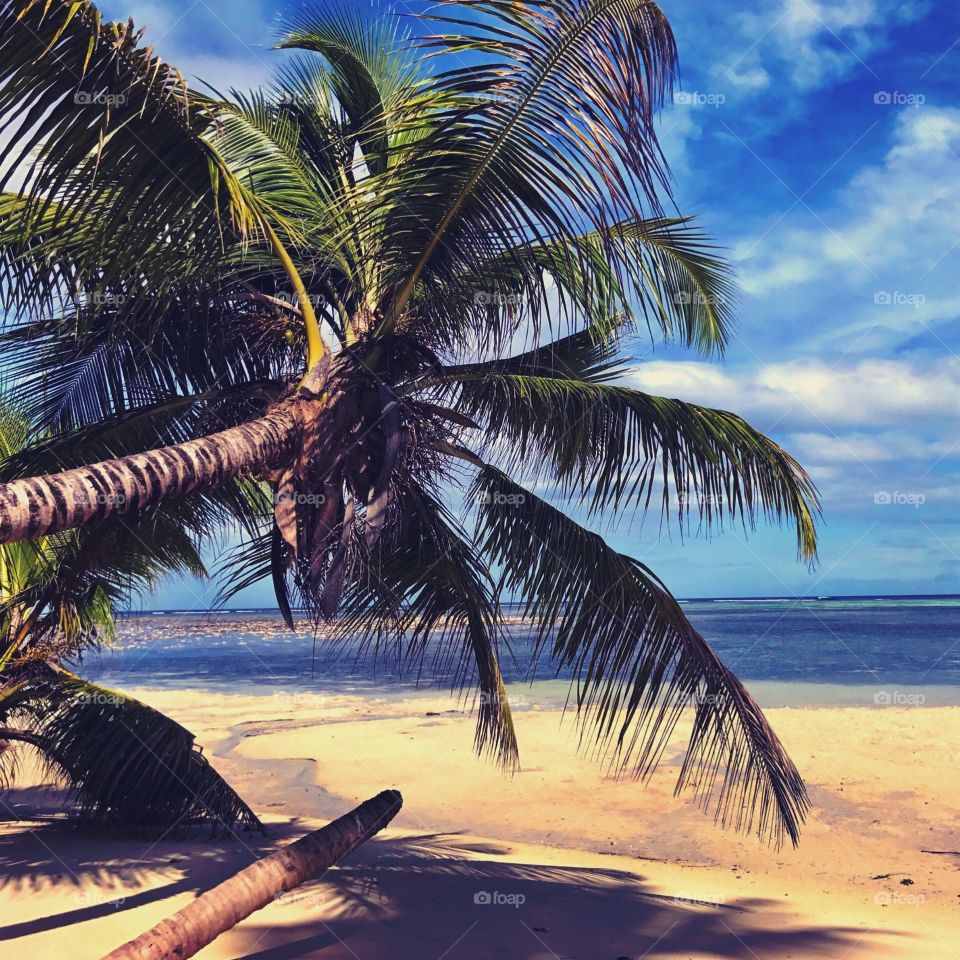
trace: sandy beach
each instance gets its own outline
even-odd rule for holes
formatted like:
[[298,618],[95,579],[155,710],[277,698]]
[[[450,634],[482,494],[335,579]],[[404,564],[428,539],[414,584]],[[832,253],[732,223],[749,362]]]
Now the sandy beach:
[[147,928],[275,845],[324,823],[387,786],[402,790],[406,805],[388,830],[326,875],[255,914],[198,954],[202,958],[372,960],[383,957],[447,960],[498,958],[585,960],[668,958],[959,957],[955,934],[960,916],[960,831],[954,802],[960,763],[960,707],[775,708],[767,713],[807,781],[814,807],[798,849],[773,850],[750,838],[722,831],[672,789],[682,738],[650,786],[607,779],[601,766],[577,752],[575,729],[548,700],[525,688],[516,695],[523,770],[511,778],[472,754],[473,721],[446,696],[359,697],[328,694],[250,695],[144,689],[133,692],[191,728],[221,771],[269,824],[269,833],[225,840],[208,837],[116,838],[84,834],[57,815],[57,795],[23,783],[6,798],[5,815],[25,818],[0,825],[0,953],[8,958],[63,956],[92,960]]

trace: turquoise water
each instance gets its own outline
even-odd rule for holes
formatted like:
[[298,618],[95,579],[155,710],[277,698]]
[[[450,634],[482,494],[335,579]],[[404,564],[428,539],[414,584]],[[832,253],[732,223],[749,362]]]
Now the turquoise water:
[[[689,617],[727,664],[771,705],[805,702],[856,703],[884,702],[960,703],[960,597],[900,598],[817,599],[695,600],[683,602]],[[308,630],[291,635],[273,611],[255,610],[213,614],[173,611],[123,617],[118,647],[85,658],[80,671],[89,679],[116,686],[202,687],[221,690],[316,689],[355,692],[376,689],[388,693],[418,686],[417,673],[390,660],[359,660],[351,647],[334,651]],[[513,657],[503,655],[505,677],[511,683],[554,680],[558,675],[549,662],[543,660],[535,671],[530,668],[531,628],[513,621],[506,628]],[[420,686],[449,683],[449,676],[434,677],[426,673]]]

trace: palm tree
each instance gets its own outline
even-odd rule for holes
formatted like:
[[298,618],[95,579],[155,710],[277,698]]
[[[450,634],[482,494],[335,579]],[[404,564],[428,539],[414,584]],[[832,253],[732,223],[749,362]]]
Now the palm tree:
[[[114,637],[113,605],[132,589],[151,587],[165,572],[205,573],[202,561],[191,540],[159,526],[131,544],[74,531],[0,546],[0,783],[7,787],[15,783],[19,756],[14,744],[27,744],[37,750],[51,774],[74,794],[81,815],[97,822],[165,829],[184,823],[205,821],[226,827],[239,823],[259,827],[258,818],[209,764],[190,732],[163,714],[125,694],[87,682],[64,665]],[[17,452],[27,440],[27,421],[14,410],[0,405],[0,451],[6,458]]]
[[[394,654],[479,688],[477,747],[514,766],[517,746],[499,658],[505,643],[498,595],[518,595],[536,628],[534,656],[574,673],[576,716],[618,770],[649,774],[685,707],[693,707],[693,728],[680,779],[721,822],[796,841],[807,802],[801,778],[748,692],[720,662],[654,573],[563,512],[577,505],[589,519],[656,507],[684,529],[768,520],[793,522],[802,558],[814,559],[816,491],[789,454],[736,415],[630,389],[618,380],[626,338],[639,329],[712,355],[722,354],[731,325],[735,290],[723,261],[692,219],[668,214],[669,180],[655,133],[655,113],[672,89],[677,53],[668,22],[652,0],[541,0],[536,5],[465,0],[413,21],[408,35],[393,14],[320,6],[288,22],[279,47],[300,50],[266,91],[202,96],[140,43],[133,24],[105,24],[91,2],[0,0],[0,109],[10,141],[0,175],[0,229],[7,366],[35,423],[52,437],[3,462],[0,489],[0,542],[87,525],[101,537],[145,516],[182,525],[215,515],[242,522],[246,540],[226,566],[230,590],[270,576],[286,619],[296,601],[369,651]],[[471,507],[461,520],[448,505],[459,492]]]

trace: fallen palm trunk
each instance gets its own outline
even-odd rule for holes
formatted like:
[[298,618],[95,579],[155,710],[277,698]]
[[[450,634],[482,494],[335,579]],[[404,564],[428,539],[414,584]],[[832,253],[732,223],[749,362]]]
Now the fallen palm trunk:
[[146,933],[109,953],[103,960],[185,960],[251,914],[272,902],[279,894],[295,888],[328,868],[386,826],[401,808],[402,798],[398,791],[386,790],[333,822],[245,868],[235,875],[202,895]]

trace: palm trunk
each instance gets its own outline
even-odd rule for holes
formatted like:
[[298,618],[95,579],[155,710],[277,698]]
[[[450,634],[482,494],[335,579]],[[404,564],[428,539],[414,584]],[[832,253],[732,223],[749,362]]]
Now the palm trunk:
[[292,889],[328,868],[387,825],[401,808],[402,798],[398,791],[386,790],[337,820],[247,867],[226,881],[205,893],[146,933],[109,953],[102,960],[185,960],[254,912],[269,904],[281,893]]
[[296,423],[291,408],[279,405],[260,419],[184,443],[45,476],[21,479],[0,486],[0,544],[47,534],[128,513],[200,490],[211,488],[239,475],[257,473],[277,462],[289,448]]

